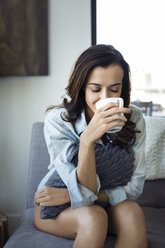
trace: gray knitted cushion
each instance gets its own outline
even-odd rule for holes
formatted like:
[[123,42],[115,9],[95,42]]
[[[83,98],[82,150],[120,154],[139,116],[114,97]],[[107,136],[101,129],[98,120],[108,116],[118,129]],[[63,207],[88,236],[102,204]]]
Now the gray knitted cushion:
[[[134,159],[134,153],[132,148],[122,148],[119,146],[115,146],[111,143],[107,143],[106,145],[95,144],[95,150],[96,170],[98,175],[100,179],[101,187],[103,189],[111,189],[116,187],[126,185],[130,180],[133,173]],[[70,203],[58,206],[46,207],[41,207],[40,216],[44,219],[50,218],[54,218],[62,211],[66,208],[70,206]],[[51,187],[66,188],[66,186],[61,179],[56,171],[49,179],[46,185]],[[78,161],[78,152],[79,146],[74,153],[69,156],[68,161],[74,164],[76,168]],[[56,180],[53,179],[56,178]]]
[[[122,148],[118,145],[114,146],[113,144],[109,143],[108,143],[104,146],[100,144],[96,143],[95,146],[95,150],[96,170],[98,175],[101,183],[101,188],[104,189],[111,189],[120,186],[126,185],[131,178],[133,172],[134,158],[134,153],[132,149],[133,148]],[[77,150],[74,155],[70,156],[69,158],[69,162],[71,162],[76,166],[78,163],[78,150]]]

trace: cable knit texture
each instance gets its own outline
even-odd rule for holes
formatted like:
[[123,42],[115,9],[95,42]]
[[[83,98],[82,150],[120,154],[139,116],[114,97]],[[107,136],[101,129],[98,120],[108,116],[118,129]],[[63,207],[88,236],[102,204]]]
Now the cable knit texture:
[[[95,153],[96,167],[96,171],[99,177],[102,189],[111,189],[119,186],[123,186],[127,184],[130,180],[133,173],[134,161],[134,153],[132,148],[122,148],[119,146],[115,146],[108,142],[105,146],[97,143],[95,145]],[[49,207],[41,207],[40,216],[44,219],[50,218],[54,218],[62,211],[70,205],[69,203],[64,205]],[[56,171],[55,170],[56,175],[52,175],[47,182],[47,186],[63,188],[66,186],[58,175]],[[76,167],[78,163],[78,152],[79,146],[76,151],[68,157],[68,162],[73,163]],[[53,180],[54,176],[57,178],[57,175],[59,180]]]
[[151,179],[149,180],[165,178],[165,118],[157,118],[146,116],[145,115],[146,129],[147,130],[146,135],[145,156],[146,160],[146,179]]
[[[132,149],[128,148],[130,149],[121,148],[118,146],[114,146],[110,143],[108,143],[104,146],[100,144],[96,143],[95,146],[96,171],[99,177],[101,184],[101,188],[104,189],[111,189],[120,186],[126,185],[128,181],[130,181],[133,172],[134,156]],[[78,163],[78,150],[75,155],[71,157],[70,162],[74,163],[76,166]]]

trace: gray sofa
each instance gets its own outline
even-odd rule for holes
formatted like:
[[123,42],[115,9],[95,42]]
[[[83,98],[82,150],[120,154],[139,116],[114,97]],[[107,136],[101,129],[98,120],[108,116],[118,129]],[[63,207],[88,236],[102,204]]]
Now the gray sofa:
[[[32,134],[30,150],[29,170],[28,175],[27,196],[27,200],[25,208],[22,215],[22,219],[19,228],[15,232],[10,238],[4,247],[5,248],[43,248],[68,248],[73,246],[73,240],[65,239],[48,234],[40,231],[35,228],[33,223],[34,205],[33,199],[38,185],[40,181],[47,171],[47,167],[49,163],[49,158],[46,146],[43,135],[43,123],[34,123],[32,130]],[[159,179],[155,180],[146,180],[143,193],[138,200],[139,204],[142,206],[144,213],[146,217],[147,227],[148,240],[149,248],[165,248],[165,179]],[[115,236],[108,236],[106,240],[104,248],[113,247],[115,240]]]

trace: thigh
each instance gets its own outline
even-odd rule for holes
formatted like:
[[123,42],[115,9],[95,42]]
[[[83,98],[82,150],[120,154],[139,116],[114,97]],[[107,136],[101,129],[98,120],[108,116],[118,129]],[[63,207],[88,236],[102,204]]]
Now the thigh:
[[77,230],[77,223],[75,214],[73,214],[73,210],[69,207],[62,212],[54,219],[41,219],[40,216],[40,208],[38,205],[35,209],[34,217],[34,221],[35,225],[39,230],[55,235],[67,238],[74,239],[75,239]]
[[[106,212],[102,207],[95,205],[91,205],[93,206],[89,206],[80,208],[73,209],[69,207],[63,211],[54,219],[41,219],[40,216],[40,207],[38,206],[36,207],[34,215],[34,221],[35,225],[39,230],[62,237],[71,239],[75,239],[75,238],[77,234],[80,229],[80,227],[87,231],[92,226],[93,229],[96,229],[96,225],[105,226],[106,220],[108,217]],[[107,220],[107,224],[108,226],[108,222]]]
[[136,202],[127,200],[120,203],[115,206],[111,206],[107,211],[108,215],[108,233],[118,234],[131,232],[132,231],[136,229],[137,230],[139,229],[145,231],[145,220],[143,212],[141,208]]

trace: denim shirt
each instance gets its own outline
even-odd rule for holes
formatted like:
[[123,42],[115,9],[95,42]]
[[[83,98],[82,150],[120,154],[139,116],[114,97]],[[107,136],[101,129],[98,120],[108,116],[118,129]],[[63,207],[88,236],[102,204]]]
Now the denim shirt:
[[[49,171],[39,184],[38,190],[42,189],[46,184],[49,177],[54,173],[55,169],[65,184],[69,192],[71,202],[71,206],[73,209],[85,206],[89,206],[94,204],[94,201],[98,199],[97,195],[100,189],[100,180],[97,174],[97,191],[95,195],[91,190],[78,183],[76,170],[78,169],[72,163],[68,162],[68,158],[74,151],[79,144],[80,140],[80,136],[82,132],[83,132],[87,125],[84,112],[81,113],[81,114],[74,124],[69,122],[64,121],[61,116],[66,110],[61,107],[56,107],[48,113],[45,119],[44,126],[44,135],[50,157],[50,163],[48,167]],[[127,185],[114,188],[110,190],[105,190],[109,200],[110,205],[115,205],[127,199],[136,200],[141,193],[143,189],[145,178],[145,158],[144,154],[145,142],[145,122],[142,114],[140,109],[133,105],[128,106],[132,111],[131,116],[131,120],[136,123],[136,129],[142,132],[136,134],[136,141],[133,147],[135,154],[134,170],[133,175],[130,182],[127,183]],[[103,144],[101,139],[100,139],[95,142]]]

